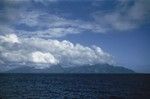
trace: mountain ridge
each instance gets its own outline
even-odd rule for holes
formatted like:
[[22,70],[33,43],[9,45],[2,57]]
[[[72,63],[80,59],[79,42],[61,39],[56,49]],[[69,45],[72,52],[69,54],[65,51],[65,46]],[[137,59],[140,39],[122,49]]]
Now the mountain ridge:
[[25,66],[18,68],[17,68],[10,70],[4,72],[7,73],[136,73],[132,70],[124,67],[119,66],[115,66],[107,64],[97,64],[95,65],[85,65],[81,66],[67,67],[63,67],[60,65],[55,65],[48,68],[42,69],[37,69],[33,67]]

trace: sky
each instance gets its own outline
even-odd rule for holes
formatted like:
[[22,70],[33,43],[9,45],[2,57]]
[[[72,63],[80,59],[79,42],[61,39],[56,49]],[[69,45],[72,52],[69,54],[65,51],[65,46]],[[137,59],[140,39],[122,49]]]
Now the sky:
[[52,65],[60,64],[67,67],[71,66],[100,64],[104,63],[121,66],[140,72],[146,72],[150,73],[150,55],[149,51],[150,51],[149,39],[150,35],[150,1],[148,0],[0,0],[0,66],[1,70],[6,70],[18,67],[12,66],[14,67],[5,64],[23,64],[34,63],[35,68],[41,69],[46,68]]

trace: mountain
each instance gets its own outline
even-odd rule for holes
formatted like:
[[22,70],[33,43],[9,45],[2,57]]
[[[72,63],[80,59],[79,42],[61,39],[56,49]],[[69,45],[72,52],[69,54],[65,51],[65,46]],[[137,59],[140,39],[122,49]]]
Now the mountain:
[[41,69],[37,69],[33,67],[26,66],[14,69],[7,71],[5,72],[10,73],[64,73],[64,71],[62,67],[58,65],[54,65],[56,66],[52,66],[49,68]]
[[114,66],[107,64],[97,64],[95,65],[86,65],[82,66],[70,67],[63,67],[59,65],[52,66],[48,68],[44,69],[35,69],[34,67],[24,66],[20,68],[13,69],[5,72],[8,73],[133,73],[135,72],[131,70],[120,66]]
[[70,73],[133,73],[135,72],[131,70],[120,66],[114,66],[107,64],[96,64],[98,65],[85,66],[75,67],[65,68],[66,71]]

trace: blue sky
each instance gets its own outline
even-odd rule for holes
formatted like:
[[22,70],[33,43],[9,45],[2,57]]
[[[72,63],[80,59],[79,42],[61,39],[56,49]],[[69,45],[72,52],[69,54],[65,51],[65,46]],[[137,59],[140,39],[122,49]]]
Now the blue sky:
[[[63,44],[61,41],[65,40],[69,42],[74,45],[74,49],[80,48],[74,44],[81,44],[84,50],[88,47],[95,51],[94,54],[98,52],[99,56],[95,60],[91,60],[91,56],[86,60],[89,60],[89,64],[105,62],[111,63],[109,55],[113,58],[113,64],[121,65],[141,72],[150,72],[150,52],[149,54],[150,48],[149,44],[150,40],[149,38],[150,36],[149,32],[150,30],[150,6],[149,8],[150,0],[98,0],[100,1],[92,0],[0,0],[0,36],[1,42],[12,41],[12,38],[18,38],[14,39],[17,43],[19,39],[26,44],[25,40],[32,44],[32,38],[36,38],[44,40],[56,40]],[[28,53],[22,51],[26,49],[34,49],[31,51],[27,51],[38,57],[39,55],[43,56],[43,59],[37,60],[32,58],[34,62],[45,62],[45,60],[53,63],[57,60],[61,63],[63,56],[60,60],[57,55],[53,52],[43,48],[31,48],[27,44],[28,48],[23,47],[16,49],[8,49],[8,45],[3,45],[5,44],[1,43],[3,49],[7,49],[7,51],[1,50],[1,63],[8,61],[15,61],[7,58],[6,53],[14,56],[11,52],[19,51],[23,52],[19,55],[14,55],[19,59],[14,62],[26,62],[30,61],[23,57],[27,57],[23,53]],[[81,57],[77,56],[70,56],[74,59],[78,58],[80,60],[75,62],[71,60],[67,60],[66,64],[81,64]],[[102,52],[99,52],[96,48],[90,47],[94,45],[102,49]],[[40,50],[42,53],[33,53]],[[47,57],[53,59],[53,60],[46,59]],[[85,52],[90,53],[87,49]],[[48,53],[49,57],[45,55]],[[84,56],[82,56],[83,59],[87,54]],[[13,33],[14,35],[9,36]],[[14,43],[11,45],[14,46]],[[107,53],[108,55],[104,55]]]

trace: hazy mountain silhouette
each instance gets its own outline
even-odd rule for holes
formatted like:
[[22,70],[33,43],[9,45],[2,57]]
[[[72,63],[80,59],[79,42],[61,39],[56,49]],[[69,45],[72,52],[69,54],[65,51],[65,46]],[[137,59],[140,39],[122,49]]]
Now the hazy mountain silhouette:
[[42,69],[37,69],[33,67],[26,66],[18,68],[13,69],[5,72],[10,73],[134,73],[134,71],[126,68],[125,67],[117,66],[110,65],[106,64],[97,64],[95,65],[87,65],[72,67],[65,67],[65,68],[59,65],[52,66],[48,68]]

